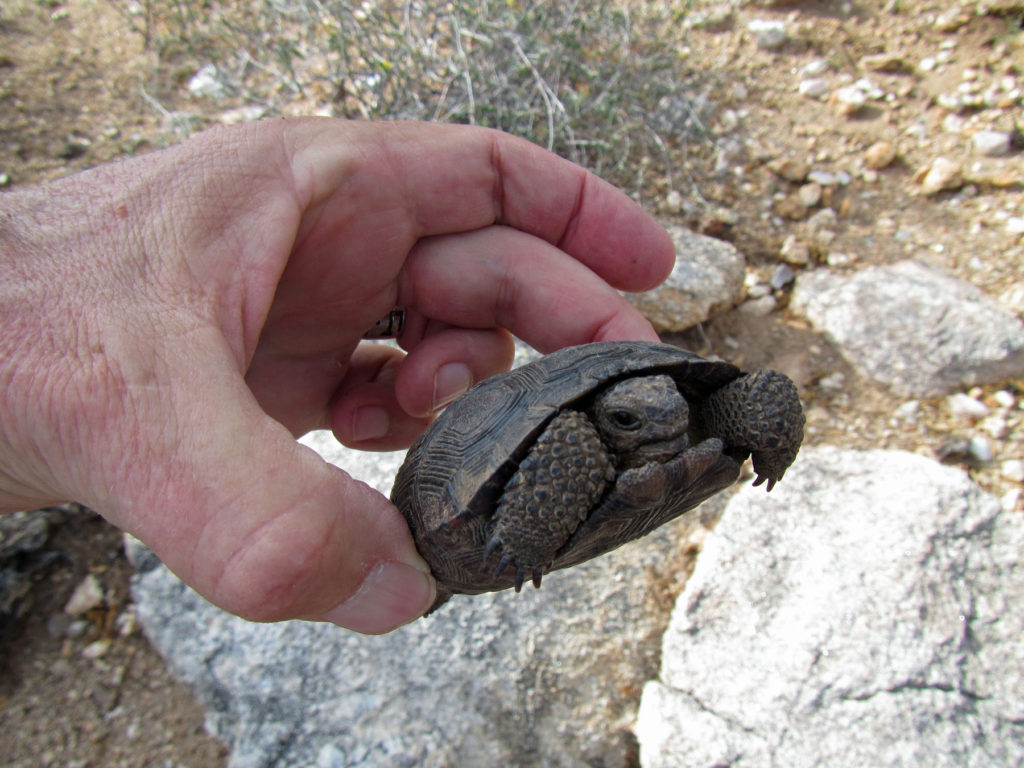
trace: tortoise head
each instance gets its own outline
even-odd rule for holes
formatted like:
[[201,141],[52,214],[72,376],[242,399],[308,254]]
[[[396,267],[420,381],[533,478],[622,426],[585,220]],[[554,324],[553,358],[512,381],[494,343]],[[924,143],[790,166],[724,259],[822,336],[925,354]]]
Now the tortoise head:
[[589,414],[619,471],[653,462],[665,462],[688,447],[689,406],[670,376],[657,375],[626,378],[609,387],[597,396]]

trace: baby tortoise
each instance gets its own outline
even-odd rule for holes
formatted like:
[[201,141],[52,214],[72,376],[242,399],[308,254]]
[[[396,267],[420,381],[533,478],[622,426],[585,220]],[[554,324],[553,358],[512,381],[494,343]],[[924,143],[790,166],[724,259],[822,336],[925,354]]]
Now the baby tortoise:
[[538,588],[544,573],[578,564],[646,534],[732,484],[738,478],[742,462],[751,455],[757,480],[771,489],[795,458],[803,437],[804,418],[795,385],[782,374],[765,369],[747,375],[731,364],[710,361],[667,344],[605,341],[563,349],[516,370],[483,381],[453,403],[412,446],[397,477],[391,498],[409,523],[418,548],[439,583],[434,610],[455,593],[473,594],[520,586],[529,577]]

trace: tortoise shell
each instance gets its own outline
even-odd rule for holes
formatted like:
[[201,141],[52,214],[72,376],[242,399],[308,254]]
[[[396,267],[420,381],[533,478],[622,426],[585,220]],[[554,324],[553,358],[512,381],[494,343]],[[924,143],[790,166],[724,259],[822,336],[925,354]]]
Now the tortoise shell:
[[[634,342],[601,342],[566,348],[510,372],[487,379],[453,402],[411,447],[396,479],[391,498],[408,522],[418,547],[438,582],[437,607],[455,593],[473,594],[521,586],[526,570],[495,552],[498,509],[504,503],[503,517],[527,529],[525,535],[543,539],[548,534],[521,516],[508,488],[533,484],[535,475],[525,474],[527,466],[545,465],[549,458],[541,442],[554,433],[554,424],[580,424],[585,415],[566,422],[562,414],[587,414],[600,394],[628,379],[667,376],[695,415],[684,425],[686,446],[669,461],[655,461],[639,467],[606,469],[609,478],[569,525],[564,540],[555,541],[548,561],[531,567],[537,587],[543,573],[577,564],[646,534],[732,484],[738,477],[742,461],[754,450],[756,471],[759,448],[769,450],[771,458],[762,460],[771,486],[795,457],[802,435],[803,417],[794,385],[782,375],[770,371],[770,386],[755,398],[760,446],[745,437],[718,438],[734,421],[750,422],[752,417],[736,411],[734,401],[750,402],[748,376],[729,363],[709,361],[672,345]],[[715,409],[706,405],[715,393],[743,389],[722,399],[730,404],[723,418],[714,417]],[[598,442],[598,453],[607,452]]]

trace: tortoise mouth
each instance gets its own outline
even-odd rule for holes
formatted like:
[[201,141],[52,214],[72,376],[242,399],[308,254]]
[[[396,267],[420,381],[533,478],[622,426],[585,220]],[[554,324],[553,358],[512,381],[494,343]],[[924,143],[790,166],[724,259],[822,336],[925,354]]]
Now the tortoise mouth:
[[652,463],[665,463],[686,450],[690,447],[690,441],[686,433],[664,440],[652,441],[641,445],[621,456],[617,466],[621,470],[642,466]]

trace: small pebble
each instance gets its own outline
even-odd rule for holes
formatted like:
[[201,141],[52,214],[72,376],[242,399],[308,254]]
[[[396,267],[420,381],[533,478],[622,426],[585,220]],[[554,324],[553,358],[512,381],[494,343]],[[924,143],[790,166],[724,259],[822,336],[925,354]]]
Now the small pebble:
[[810,61],[801,68],[801,73],[808,77],[816,77],[825,74],[829,68],[829,63],[827,59],[823,58],[818,58]]
[[135,633],[138,628],[137,616],[134,608],[130,608],[117,615],[115,622],[115,627],[120,637],[127,637]]
[[953,8],[942,13],[935,19],[935,26],[938,32],[951,33],[957,31],[969,22],[970,16],[960,8]]
[[111,646],[111,640],[107,638],[102,638],[91,643],[84,648],[81,653],[82,657],[91,660],[98,659],[106,654],[109,650]]
[[975,435],[970,438],[968,444],[968,450],[971,456],[978,461],[984,463],[990,462],[993,458],[993,452],[988,439],[979,435]]
[[809,208],[815,207],[821,202],[822,196],[822,186],[818,183],[809,183],[800,187],[797,193],[799,201],[804,207]]
[[988,130],[982,130],[974,134],[971,138],[972,147],[976,153],[986,156],[994,157],[1009,154],[1011,149],[1011,135],[1007,132]]
[[882,54],[870,54],[861,58],[860,63],[861,68],[865,70],[889,73],[898,73],[903,71],[907,68],[904,60],[899,54],[892,54],[884,53]]
[[776,20],[754,19],[747,24],[747,28],[754,36],[758,46],[766,50],[777,50],[783,47],[788,39],[785,22]]
[[863,90],[855,86],[847,86],[837,90],[834,95],[834,99],[838,107],[840,114],[849,116],[854,114],[862,108],[867,102],[867,95]]
[[766,283],[758,282],[748,287],[747,292],[747,298],[752,299],[759,299],[772,293],[772,286]]
[[964,393],[956,393],[947,397],[947,404],[952,414],[957,418],[970,419],[979,419],[983,418],[989,414],[989,408],[982,402]]
[[800,220],[806,218],[809,209],[802,203],[798,195],[795,193],[778,200],[774,205],[775,211],[778,215],[791,220]]
[[738,310],[742,313],[758,317],[763,317],[771,314],[777,307],[777,301],[773,295],[768,295],[757,299],[753,299],[746,301],[739,305]]
[[998,414],[986,417],[980,424],[980,428],[993,438],[999,440],[1006,438],[1009,433],[1009,425],[1005,417]]
[[1011,216],[1007,218],[1005,226],[1008,234],[1024,234],[1024,217]]
[[1018,459],[1009,459],[1002,462],[1001,469],[1002,476],[1008,480],[1020,483],[1024,483],[1024,460]]
[[683,204],[683,198],[679,191],[673,189],[666,195],[664,203],[667,210],[673,213],[678,213],[682,210]]
[[1007,408],[1013,408],[1016,404],[1016,399],[1012,392],[1005,390],[999,390],[993,393],[993,398],[1000,407]]
[[824,390],[835,391],[839,391],[843,389],[845,382],[845,376],[839,372],[834,372],[821,378],[818,382],[818,386]]
[[952,92],[945,92],[936,96],[936,103],[941,107],[947,110],[955,112],[960,110],[963,104],[960,94]]
[[829,83],[827,78],[819,77],[802,79],[798,85],[798,93],[809,98],[820,98],[828,91]]
[[838,218],[836,212],[831,208],[823,208],[808,219],[807,224],[808,230],[813,232],[818,230],[834,228],[838,222]]
[[719,116],[719,127],[725,132],[732,132],[739,126],[740,120],[739,115],[734,110],[726,109],[721,112]]
[[809,164],[805,161],[792,158],[779,158],[768,163],[768,168],[775,174],[788,181],[795,183],[803,183],[811,170]]
[[217,67],[211,63],[200,68],[190,80],[187,87],[190,93],[197,97],[221,98],[226,95],[227,90],[224,84],[220,79]]
[[966,122],[965,118],[952,113],[944,116],[942,123],[942,127],[945,132],[952,134],[962,133],[964,131]]
[[220,114],[218,119],[222,124],[231,125],[259,120],[262,117],[266,114],[266,108],[261,106],[243,106],[224,111]]
[[885,95],[884,91],[880,89],[868,78],[864,77],[857,80],[853,85],[864,93],[867,98],[872,99],[882,99]]
[[894,413],[895,418],[909,424],[916,424],[920,410],[920,402],[916,400],[910,400],[899,405]]
[[928,127],[921,122],[915,122],[909,126],[904,130],[905,135],[915,138],[920,142],[923,143],[929,139],[929,132]]
[[892,143],[885,141],[878,141],[870,146],[865,152],[864,157],[865,166],[869,169],[876,170],[880,170],[885,168],[892,164],[896,157],[896,150]]
[[834,210],[830,208],[822,208],[809,218],[806,224],[808,233],[819,246],[826,248],[835,240],[835,228],[838,222],[837,216]]
[[813,233],[815,241],[821,248],[826,248],[832,244],[836,237],[836,231],[829,229],[820,229]]
[[936,157],[921,176],[920,180],[922,191],[927,195],[933,195],[943,191],[957,189],[963,185],[963,167],[958,163],[943,157]]
[[104,600],[104,592],[97,578],[92,574],[88,574],[76,588],[65,606],[63,611],[72,616],[78,616],[102,604]]
[[790,234],[785,239],[780,249],[779,256],[784,262],[794,265],[802,266],[810,264],[810,250],[806,244],[801,241],[794,235]]
[[787,264],[783,263],[776,266],[770,282],[772,288],[776,290],[782,290],[793,282],[796,277],[796,272]]
[[833,186],[839,184],[839,179],[838,175],[827,171],[819,170],[812,170],[807,177],[808,181],[824,186]]

